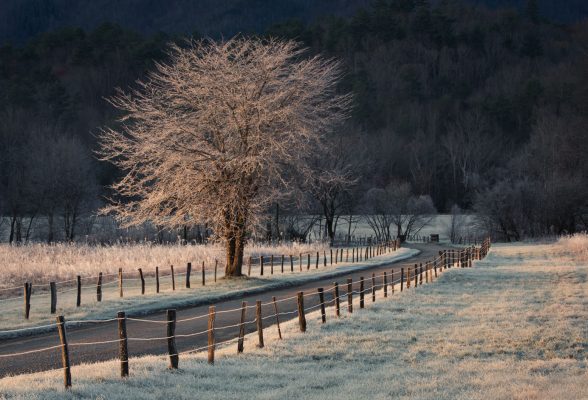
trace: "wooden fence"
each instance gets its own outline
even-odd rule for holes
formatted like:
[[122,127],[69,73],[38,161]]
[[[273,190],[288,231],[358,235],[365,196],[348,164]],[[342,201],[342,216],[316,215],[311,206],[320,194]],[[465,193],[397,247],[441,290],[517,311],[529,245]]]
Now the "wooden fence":
[[[99,342],[68,342],[66,325],[75,323],[80,324],[89,321],[68,321],[62,316],[57,316],[55,326],[58,333],[60,344],[55,346],[12,354],[1,354],[0,358],[25,356],[30,354],[54,350],[59,350],[63,374],[64,384],[67,389],[72,386],[70,350],[77,347],[113,343],[117,343],[121,377],[128,377],[130,369],[128,344],[137,341],[166,341],[170,369],[179,369],[180,357],[186,354],[206,351],[208,362],[214,364],[216,347],[235,342],[237,353],[243,353],[245,346],[245,335],[246,327],[254,325],[257,332],[257,347],[264,348],[264,321],[269,319],[275,322],[280,340],[282,336],[280,327],[281,317],[291,314],[297,314],[299,330],[304,333],[307,329],[307,312],[320,309],[320,319],[323,324],[327,322],[326,307],[333,308],[335,317],[339,317],[344,309],[341,305],[347,301],[346,313],[354,313],[353,302],[354,296],[359,296],[359,309],[365,308],[367,294],[371,294],[371,301],[375,303],[377,290],[382,291],[384,299],[394,294],[397,285],[400,292],[431,283],[450,267],[471,268],[473,260],[482,260],[487,254],[491,245],[490,239],[485,239],[478,248],[474,246],[463,249],[452,249],[441,251],[435,259],[406,268],[401,268],[400,272],[392,270],[378,275],[373,274],[367,280],[362,277],[355,282],[349,277],[344,285],[334,282],[332,287],[326,289],[321,287],[305,292],[298,292],[296,296],[278,299],[274,298],[269,302],[256,301],[255,305],[249,305],[245,302],[238,308],[220,311],[224,313],[235,313],[239,320],[236,324],[217,326],[216,321],[217,312],[215,306],[210,306],[207,314],[178,320],[175,309],[167,310],[165,320],[153,320],[127,317],[125,312],[119,312],[115,318],[91,322],[96,323],[117,321],[116,328],[117,339]],[[126,327],[127,321],[136,321],[146,323],[162,325],[162,336],[149,338],[129,337]],[[202,318],[208,318],[207,330],[186,334],[176,334],[176,325]],[[204,336],[207,344],[187,351],[178,351],[175,339]],[[235,337],[217,343],[215,332],[232,328]],[[296,311],[280,312],[281,302],[296,300]],[[317,304],[312,306],[305,306],[305,302],[310,296],[319,298]],[[255,309],[255,318],[247,322],[246,317],[248,309]],[[263,315],[263,306],[269,306],[273,310],[269,314]],[[330,295],[331,299],[325,300],[325,293]]]
[[[126,288],[140,288],[141,296],[147,293],[146,278],[154,278],[154,294],[159,294],[162,290],[162,280],[168,281],[167,290],[175,291],[181,285],[188,289],[194,287],[194,279],[199,280],[201,285],[205,286],[211,280],[216,283],[219,277],[219,263],[216,259],[213,267],[206,266],[204,261],[198,265],[188,261],[185,268],[179,270],[171,265],[167,273],[158,267],[150,272],[140,267],[134,272],[127,272],[120,268],[116,274],[104,274],[100,272],[97,276],[83,277],[79,275],[74,280],[36,284],[32,282],[25,282],[22,287],[9,288],[0,290],[20,291],[20,295],[15,297],[0,298],[0,311],[3,303],[13,300],[23,299],[23,319],[29,319],[33,302],[33,289],[41,288],[40,294],[47,294],[47,288],[50,295],[50,302],[47,310],[49,314],[55,314],[57,310],[59,294],[75,292],[76,298],[76,307],[81,307],[84,296],[95,296],[97,304],[105,300],[105,288],[117,287],[118,298],[124,298]],[[362,262],[397,250],[401,247],[399,240],[395,240],[361,247],[341,248],[332,248],[328,251],[283,255],[279,256],[271,255],[267,256],[249,257],[243,267],[243,273],[250,277],[289,273],[301,272],[344,263],[352,263]]]

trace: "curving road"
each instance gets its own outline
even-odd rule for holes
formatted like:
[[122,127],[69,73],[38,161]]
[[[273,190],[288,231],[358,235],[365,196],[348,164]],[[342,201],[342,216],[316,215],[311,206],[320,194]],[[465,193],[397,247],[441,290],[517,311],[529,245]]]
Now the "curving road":
[[[433,260],[443,248],[435,244],[410,244],[410,247],[421,250],[420,254],[410,259],[368,269],[337,278],[324,279],[294,287],[285,288],[245,297],[241,299],[215,303],[217,313],[215,327],[229,326],[239,323],[240,311],[223,313],[222,311],[241,308],[241,301],[246,301],[248,306],[255,306],[255,300],[261,300],[265,304],[262,308],[263,317],[274,315],[274,307],[271,303],[272,296],[281,299],[296,296],[297,292],[316,293],[319,287],[325,287],[325,303],[333,298],[332,291],[327,291],[335,281],[339,282],[340,296],[346,294],[347,287],[345,283],[348,277],[357,282],[361,276],[365,277],[366,289],[371,288],[371,275],[394,271],[394,280],[400,279],[400,267],[414,266],[414,264]],[[118,339],[117,321],[103,323],[73,327],[67,329],[71,364],[74,366],[78,364],[108,360],[118,357],[118,342],[75,347],[75,343],[99,342]],[[0,358],[0,377],[61,368],[61,351],[57,349],[7,358]],[[0,354],[23,352],[59,345],[59,340],[56,331],[27,337],[3,340],[0,344]],[[166,324],[127,320],[128,338],[166,337]],[[167,340],[156,340],[154,341],[128,341],[129,356],[151,354],[167,355]],[[201,318],[177,323],[176,335],[188,334],[205,331],[207,327],[207,318]],[[207,334],[175,339],[180,352],[207,345]],[[177,310],[177,320],[186,319],[208,313],[208,305]],[[217,343],[238,337],[238,326],[215,331]],[[278,303],[280,313],[297,310],[296,298]],[[139,318],[160,321],[164,321],[166,317],[164,312],[158,312]],[[305,296],[305,309],[318,304],[318,295]],[[255,320],[255,307],[249,307],[247,311],[246,321]],[[275,318],[270,317],[263,320],[264,328],[275,324]],[[295,312],[280,317],[281,321],[297,318],[297,314]],[[247,326],[246,333],[255,331],[255,322]],[[256,344],[245,341],[245,351]],[[366,302],[371,302],[371,295],[366,293]],[[359,290],[359,284],[355,284],[353,290]],[[342,300],[341,308],[347,303]],[[381,277],[376,284],[381,285]]]

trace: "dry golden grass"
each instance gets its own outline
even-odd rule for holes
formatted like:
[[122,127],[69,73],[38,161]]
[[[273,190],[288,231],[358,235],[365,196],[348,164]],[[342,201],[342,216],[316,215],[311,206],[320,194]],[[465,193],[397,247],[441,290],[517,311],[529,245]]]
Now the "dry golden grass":
[[406,291],[384,301],[381,292],[375,305],[368,301],[366,309],[335,319],[332,308],[327,311],[327,325],[319,324],[320,313],[308,314],[308,332],[299,334],[295,320],[282,325],[284,340],[277,339],[274,327],[266,329],[266,348],[255,349],[255,335],[246,338],[244,355],[236,356],[234,344],[218,351],[216,365],[208,366],[204,354],[181,357],[179,372],[167,371],[165,357],[150,356],[130,360],[131,377],[124,382],[117,376],[117,362],[73,367],[73,390],[64,393],[60,373],[56,371],[0,380],[0,391],[8,398],[34,399],[91,398],[124,399],[194,398],[301,399],[467,399],[574,400],[588,398],[588,266],[560,244],[495,246],[488,257],[470,269],[450,269],[435,283]]

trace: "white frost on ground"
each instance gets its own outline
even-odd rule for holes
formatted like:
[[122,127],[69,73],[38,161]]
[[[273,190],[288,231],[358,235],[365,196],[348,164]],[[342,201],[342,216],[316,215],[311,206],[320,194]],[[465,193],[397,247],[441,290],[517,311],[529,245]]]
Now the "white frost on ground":
[[298,333],[295,320],[281,326],[285,340],[278,341],[274,327],[266,330],[266,348],[255,349],[256,335],[246,337],[244,354],[237,356],[234,344],[217,352],[216,365],[206,365],[204,354],[181,357],[179,371],[168,371],[166,357],[154,356],[132,359],[130,363],[131,377],[122,381],[118,375],[118,363],[112,362],[72,367],[73,387],[68,393],[63,390],[60,370],[1,379],[0,390],[5,398],[32,399],[102,398],[107,399],[190,399],[194,398],[221,399],[231,398],[256,399],[478,399],[587,399],[588,373],[586,355],[588,348],[588,266],[562,250],[562,245],[513,245],[495,246],[488,257],[470,269],[450,269],[435,283],[393,295],[392,299],[384,301],[380,292],[375,305],[367,298],[367,309],[347,315],[345,311],[340,319],[334,318],[332,308],[327,311],[327,325],[320,325],[318,312],[310,314],[307,334]]
[[[317,270],[313,262],[309,271],[305,259],[301,273],[297,262],[294,266],[294,273],[290,272],[289,262],[283,275],[280,271],[281,265],[274,266],[274,275],[270,275],[270,266],[266,266],[264,276],[247,279],[218,280],[216,284],[211,280],[213,276],[207,275],[207,285],[202,287],[200,270],[196,268],[192,273],[190,289],[185,288],[185,276],[176,276],[176,291],[171,291],[171,281],[169,277],[160,280],[161,291],[158,295],[155,291],[155,277],[146,278],[146,295],[141,295],[140,280],[124,279],[124,297],[120,299],[117,281],[103,287],[103,299],[101,303],[96,302],[96,284],[89,284],[82,289],[82,307],[76,307],[76,289],[58,293],[58,305],[56,315],[64,315],[67,320],[102,319],[113,318],[118,311],[124,311],[129,315],[139,315],[168,308],[176,308],[207,303],[212,303],[231,298],[237,298],[243,295],[300,284],[323,278],[345,275],[356,270],[368,268],[409,258],[419,253],[418,249],[400,248],[399,250],[356,263],[339,263],[323,267],[322,260]],[[31,297],[31,315],[29,321],[23,318],[23,300],[0,301],[0,338],[13,337],[30,333],[30,331],[1,333],[5,331],[53,324],[56,316],[50,314],[50,296],[48,292]]]
[[[174,265],[177,271],[184,271],[188,261],[198,268],[204,260],[207,269],[213,269],[216,258],[222,265],[225,259],[224,248],[218,244],[200,245],[161,245],[149,243],[123,245],[99,246],[76,243],[72,244],[62,243],[49,245],[41,243],[34,243],[20,246],[11,246],[7,244],[0,244],[0,298],[4,297],[2,289],[16,286],[21,287],[26,280],[34,285],[46,284],[50,281],[60,281],[75,280],[77,275],[84,277],[96,277],[100,271],[104,274],[117,274],[120,267],[126,273],[136,274],[138,268],[143,268],[144,272],[152,275],[157,265],[167,274],[170,265]],[[254,244],[246,246],[244,258],[246,259],[250,256],[256,259],[261,255],[267,256],[292,255],[329,251],[328,245],[321,243],[306,244],[300,243],[290,243],[279,245],[268,245]]]

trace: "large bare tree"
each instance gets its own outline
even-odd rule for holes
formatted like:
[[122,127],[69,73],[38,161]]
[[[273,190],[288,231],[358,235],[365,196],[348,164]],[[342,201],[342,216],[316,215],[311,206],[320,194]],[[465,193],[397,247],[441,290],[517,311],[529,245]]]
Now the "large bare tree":
[[345,118],[350,104],[350,96],[336,93],[341,71],[337,61],[316,56],[304,57],[305,50],[293,41],[236,37],[226,41],[188,41],[185,46],[171,45],[168,62],[156,64],[156,70],[131,93],[121,92],[109,101],[124,113],[121,129],[105,129],[101,134],[101,158],[113,163],[126,173],[121,180],[115,183],[113,201],[104,211],[115,212],[125,226],[136,225],[149,221],[163,227],[185,226],[187,217],[194,223],[208,223],[226,244],[226,276],[240,276],[247,229],[270,204],[287,195],[296,172],[306,169],[307,152],[321,150],[323,137]]

